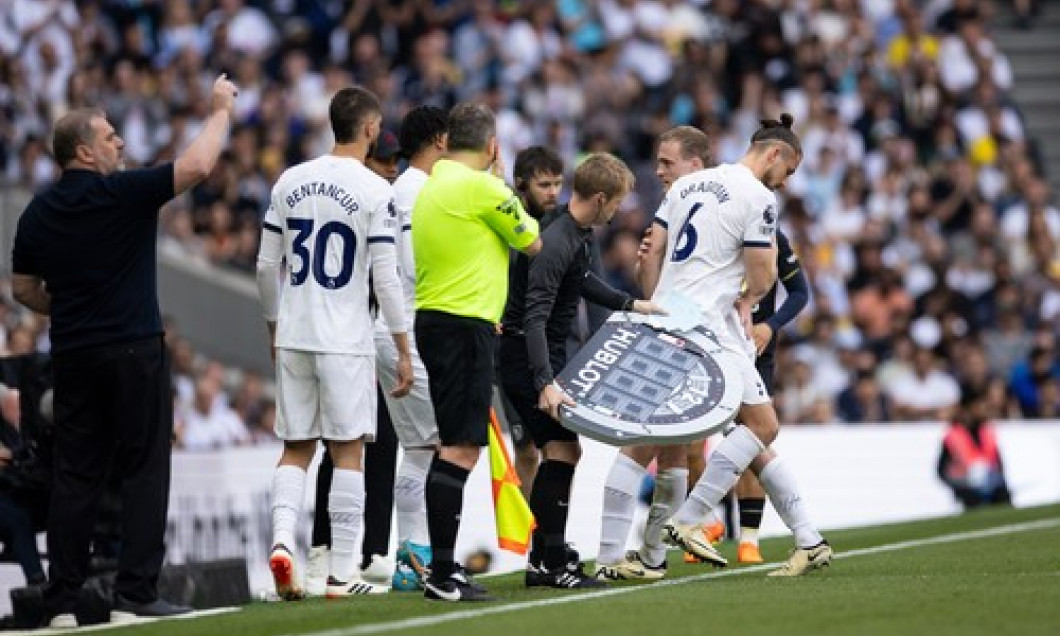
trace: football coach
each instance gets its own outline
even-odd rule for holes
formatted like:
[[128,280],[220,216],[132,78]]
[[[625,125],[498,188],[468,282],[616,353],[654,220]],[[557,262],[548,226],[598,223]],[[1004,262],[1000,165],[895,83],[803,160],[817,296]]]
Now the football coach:
[[76,109],[61,117],[53,129],[53,153],[63,172],[56,183],[33,198],[19,219],[12,256],[14,299],[36,312],[50,316],[55,390],[55,439],[52,494],[48,522],[49,581],[44,593],[46,618],[51,627],[76,627],[76,600],[89,572],[89,546],[101,496],[109,474],[120,480],[122,539],[111,620],[120,621],[136,616],[168,616],[189,611],[158,598],[157,583],[162,563],[169,491],[172,420],[171,380],[157,295],[156,238],[160,206],[207,177],[213,169],[227,138],[236,86],[221,75],[212,86],[212,110],[198,136],[175,161],[151,168],[123,171],[123,141],[100,109]]

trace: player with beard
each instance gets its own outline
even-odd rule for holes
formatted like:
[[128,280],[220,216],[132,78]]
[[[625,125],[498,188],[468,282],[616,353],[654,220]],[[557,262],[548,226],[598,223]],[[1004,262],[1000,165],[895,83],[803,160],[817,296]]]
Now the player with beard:
[[[563,183],[564,164],[562,158],[553,150],[540,146],[533,146],[523,150],[517,155],[513,169],[515,189],[528,213],[540,222],[542,229],[555,217],[559,208],[558,199]],[[515,468],[524,496],[529,500],[540,459],[539,454],[521,418],[502,388],[498,385],[497,396],[508,424],[514,448]],[[510,268],[509,295],[523,296],[525,292],[529,258],[513,250]]]
[[[769,393],[773,394],[777,332],[800,313],[809,301],[809,286],[794,250],[787,236],[777,228],[777,258],[778,280],[767,295],[754,307],[752,318],[754,325],[752,334],[757,354],[756,366]],[[737,500],[740,526],[737,558],[740,563],[755,564],[764,562],[760,552],[758,537],[766,502],[766,494],[753,471],[744,471],[733,492]],[[690,483],[696,483],[704,470],[703,444],[698,442],[688,446]],[[705,531],[711,540],[724,534],[724,525],[720,518],[706,524]],[[783,286],[787,295],[778,308],[776,302],[778,286]],[[685,558],[687,562],[695,562],[700,559],[687,552]],[[695,468],[692,462],[698,459],[701,465]]]
[[742,403],[735,427],[713,452],[705,470],[688,497],[664,528],[668,541],[701,558],[720,565],[727,564],[703,533],[702,523],[736,483],[740,474],[749,468],[756,474],[784,523],[795,534],[796,546],[787,561],[769,576],[799,576],[830,564],[834,552],[813,524],[792,472],[770,446],[778,434],[778,421],[763,379],[754,364],[756,348],[753,336],[752,310],[774,287],[777,278],[776,247],[777,202],[773,190],[781,188],[802,161],[802,149],[790,115],[783,114],[779,121],[764,120],[742,161],[692,173],[674,182],[655,218],[656,232],[641,271],[645,290],[655,297],[679,292],[696,301],[721,347],[730,351],[742,381]]
[[523,150],[517,155],[513,169],[516,190],[523,202],[526,210],[532,216],[547,225],[559,206],[558,200],[563,184],[564,163],[561,157],[553,150],[540,146],[534,146]]

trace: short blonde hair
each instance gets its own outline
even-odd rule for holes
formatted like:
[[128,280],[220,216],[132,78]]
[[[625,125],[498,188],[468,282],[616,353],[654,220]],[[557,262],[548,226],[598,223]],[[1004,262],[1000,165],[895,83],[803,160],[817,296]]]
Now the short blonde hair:
[[629,193],[633,188],[635,181],[633,173],[623,161],[609,153],[593,153],[583,160],[578,166],[575,171],[573,183],[573,191],[580,199],[588,199],[599,193],[603,193],[609,200]]
[[701,161],[704,168],[710,167],[712,163],[710,138],[706,133],[692,126],[683,125],[668,130],[659,137],[660,144],[670,141],[676,141],[680,148],[681,158],[686,161],[698,157]]

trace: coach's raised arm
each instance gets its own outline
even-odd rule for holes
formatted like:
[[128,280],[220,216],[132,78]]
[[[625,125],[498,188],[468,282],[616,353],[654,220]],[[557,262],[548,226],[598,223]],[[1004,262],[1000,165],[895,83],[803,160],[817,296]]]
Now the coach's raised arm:
[[137,170],[124,171],[124,142],[99,108],[73,109],[54,125],[53,154],[63,170],[59,181],[33,198],[19,219],[12,256],[14,297],[32,310],[49,315],[54,374],[54,477],[48,522],[49,581],[44,594],[47,622],[54,627],[77,627],[75,604],[89,572],[89,549],[99,502],[110,475],[121,480],[123,537],[111,620],[180,614],[191,610],[159,600],[156,587],[165,551],[163,543],[169,492],[171,439],[173,429],[171,380],[157,295],[156,246],[159,207],[206,177],[214,168],[228,134],[236,87],[222,75],[213,85],[212,111],[199,135],[174,162]]
[[230,126],[233,104],[238,91],[235,85],[222,74],[215,80],[212,90],[212,109],[199,134],[185,150],[176,158],[174,166],[174,195],[181,193],[205,179],[212,171],[224,147]]

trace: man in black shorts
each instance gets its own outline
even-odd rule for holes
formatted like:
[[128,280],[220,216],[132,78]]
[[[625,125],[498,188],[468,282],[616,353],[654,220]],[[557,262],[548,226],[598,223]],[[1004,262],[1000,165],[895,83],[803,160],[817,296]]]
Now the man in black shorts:
[[123,141],[100,109],[74,109],[54,125],[54,156],[64,169],[59,181],[33,199],[19,219],[12,257],[14,298],[32,310],[50,316],[55,389],[55,430],[53,488],[48,520],[49,583],[44,593],[46,614],[52,627],[77,627],[77,597],[89,573],[89,546],[107,477],[116,477],[122,483],[122,538],[112,620],[121,621],[140,616],[167,616],[191,611],[158,598],[157,583],[165,552],[164,541],[169,493],[171,440],[173,431],[171,381],[157,296],[156,245],[159,207],[204,179],[212,171],[227,139],[236,87],[221,75],[212,86],[212,110],[194,141],[173,162],[141,170],[124,171]]
[[[520,197],[527,212],[540,223],[542,231],[557,214],[559,196],[563,183],[564,164],[562,159],[554,150],[540,146],[533,146],[523,150],[517,155],[513,170],[515,188]],[[509,399],[499,387],[501,404],[508,422],[514,448],[515,468],[524,495],[528,500],[540,460],[539,454],[523,421]],[[512,273],[509,277],[509,296],[522,296],[525,292],[526,275],[528,259],[517,252],[513,252]],[[521,274],[516,273],[521,267]]]
[[592,228],[609,222],[633,186],[633,175],[625,164],[609,154],[594,154],[585,159],[574,174],[574,193],[567,209],[561,208],[543,234],[544,248],[532,261],[520,256],[510,273],[510,292],[504,315],[500,353],[502,386],[544,458],[533,482],[530,505],[537,520],[525,578],[526,585],[565,588],[601,587],[605,584],[584,573],[575,553],[567,549],[565,537],[571,483],[581,452],[577,434],[558,423],[560,405],[574,403],[553,383],[554,375],[566,364],[566,341],[581,297],[613,310],[631,310],[643,313],[661,313],[660,309],[649,301],[637,300],[603,282],[590,271]]
[[429,379],[430,396],[438,426],[440,447],[431,464],[426,485],[428,527],[433,556],[430,575],[424,585],[426,598],[454,602],[492,600],[485,589],[469,580],[455,560],[454,549],[459,528],[464,485],[488,439],[489,411],[492,393],[496,329],[506,302],[509,247],[534,255],[541,249],[537,222],[525,212],[518,198],[498,176],[502,173],[494,114],[483,105],[465,103],[455,106],[449,114],[448,158],[436,162],[413,207],[412,236],[416,276],[416,342]]

